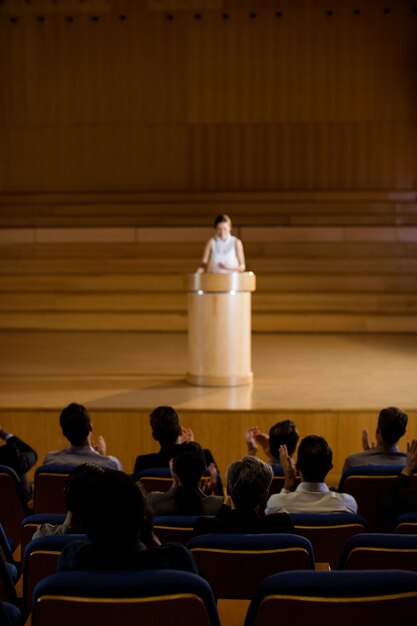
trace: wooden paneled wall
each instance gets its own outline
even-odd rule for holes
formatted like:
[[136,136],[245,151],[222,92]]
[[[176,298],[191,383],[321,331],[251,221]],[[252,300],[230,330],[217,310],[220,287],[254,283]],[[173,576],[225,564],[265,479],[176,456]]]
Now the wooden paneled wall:
[[88,0],[81,10],[68,14],[52,0],[38,0],[36,4],[9,0],[0,7],[0,192],[147,190],[409,189],[417,186],[417,10],[413,0],[326,0],[199,1],[200,10],[180,10],[187,2],[120,0],[105,3],[106,11],[88,12]]

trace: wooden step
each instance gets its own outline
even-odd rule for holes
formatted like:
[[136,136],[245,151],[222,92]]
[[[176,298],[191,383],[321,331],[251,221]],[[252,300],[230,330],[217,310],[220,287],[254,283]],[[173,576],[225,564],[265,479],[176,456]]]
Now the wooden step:
[[[20,292],[24,291],[31,292],[37,291],[50,292],[104,292],[108,291],[133,292],[182,292],[184,287],[184,276],[176,273],[168,274],[152,274],[64,275],[20,275],[12,276],[8,275],[0,276],[0,291]],[[417,291],[417,274],[403,274],[399,275],[394,273],[378,274],[333,274],[329,273],[311,274],[302,273],[297,274],[281,273],[283,274],[257,274],[257,290],[263,292],[340,291],[379,292],[384,291],[405,293]]]
[[[185,332],[187,328],[187,314],[167,312],[169,313],[99,313],[95,311],[89,313],[41,312],[43,313],[0,312],[0,330],[18,329],[58,331],[119,331],[123,332],[134,331]],[[252,328],[254,332],[311,332],[404,333],[417,333],[417,317],[413,315],[384,315],[337,313],[281,313],[275,312],[270,314],[254,313],[252,317]]]
[[[89,293],[39,293],[35,292],[23,293],[8,292],[3,294],[0,303],[0,311],[15,312],[93,312],[102,313],[113,312],[185,313],[187,309],[187,295],[183,293],[133,293],[129,292]],[[356,292],[342,293],[268,293],[254,292],[252,299],[252,309],[253,313],[294,312],[344,312],[413,314],[417,313],[417,294],[391,294],[379,293],[373,294]]]
[[[3,259],[0,264],[0,274],[6,275],[63,274],[137,274],[141,273],[164,274],[168,268],[172,271],[182,274],[194,272],[198,265],[198,259],[165,258],[143,258],[139,259],[131,258],[124,259],[105,257],[103,258],[69,258],[65,259],[47,258]],[[375,257],[370,259],[346,258],[280,258],[251,258],[248,269],[257,273],[335,273],[413,273],[417,273],[417,258],[398,258]]]

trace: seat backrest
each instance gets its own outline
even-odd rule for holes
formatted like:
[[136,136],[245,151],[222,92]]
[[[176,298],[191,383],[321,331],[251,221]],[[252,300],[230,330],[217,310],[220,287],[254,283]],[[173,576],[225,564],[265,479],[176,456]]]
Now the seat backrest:
[[157,571],[104,571],[76,572],[56,574],[42,581],[35,589],[32,617],[32,626],[65,626],[103,624],[107,626],[120,626],[120,624],[159,624],[189,626],[220,626],[214,599],[209,585],[199,576],[188,572],[169,570]]
[[86,535],[79,535],[65,534],[47,536],[31,541],[26,547],[23,562],[23,599],[26,615],[30,609],[33,591],[37,583],[48,576],[56,572],[58,558],[64,547],[69,543],[76,540],[82,540],[87,539]]
[[417,512],[413,513],[406,513],[401,515],[395,520],[393,525],[393,529],[395,533],[406,534],[417,534]]
[[17,594],[15,588],[13,579],[10,570],[7,568],[13,568],[15,574],[17,570],[13,564],[7,563],[4,558],[0,554],[0,600],[6,602],[17,604]]
[[148,493],[155,491],[164,492],[168,491],[174,482],[169,468],[150,468],[140,471],[137,477],[137,480],[145,490]]
[[64,494],[64,487],[68,476],[74,468],[71,466],[48,465],[39,467],[35,472],[34,487],[34,514],[52,513],[61,514],[66,513],[66,506]]
[[192,538],[194,525],[199,516],[169,515],[171,516],[159,516],[154,518],[154,532],[161,542],[163,544],[169,542],[187,543]]
[[347,513],[334,513],[324,514],[319,513],[315,514],[290,514],[296,534],[306,537],[312,543],[316,562],[325,563],[329,563],[331,569],[336,568],[340,558],[343,549],[348,539],[354,535],[366,532],[367,528],[367,523],[365,519],[358,515]]
[[7,466],[0,465],[0,521],[7,536],[12,539],[15,548],[20,544],[20,525],[21,521],[29,512],[20,481],[19,477],[14,470]]
[[387,525],[377,517],[377,505],[378,501],[383,494],[390,483],[401,472],[402,466],[367,465],[363,466],[353,467],[343,474],[339,487],[339,491],[351,494],[355,499],[358,505],[358,514],[364,517],[368,521],[370,531],[381,531],[388,530]]
[[349,539],[343,551],[338,568],[348,570],[376,569],[380,570],[387,569],[403,569],[417,572],[417,535],[408,535],[388,533],[366,533],[368,534],[358,535]]
[[245,622],[245,626],[269,626],[278,622],[287,626],[299,626],[304,623],[310,626],[321,626],[329,624],[340,626],[347,626],[368,624],[370,620],[380,626],[392,626],[406,611],[414,613],[417,601],[417,573],[395,570],[373,571],[295,571],[276,574],[263,581],[259,586],[250,605]]
[[217,599],[250,599],[260,581],[274,572],[292,569],[314,569],[314,556],[311,544],[306,538],[290,534],[276,533],[274,534],[214,534],[195,537],[188,542],[187,546],[194,555],[200,572],[210,584]]
[[31,540],[38,526],[42,524],[47,523],[55,526],[63,523],[65,519],[65,514],[38,514],[25,517],[22,521],[21,526],[21,554],[24,555],[26,547]]

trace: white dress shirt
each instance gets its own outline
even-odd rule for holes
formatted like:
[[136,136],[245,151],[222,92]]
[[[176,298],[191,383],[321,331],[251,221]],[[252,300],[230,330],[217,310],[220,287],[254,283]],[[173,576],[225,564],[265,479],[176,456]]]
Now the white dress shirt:
[[357,504],[354,498],[348,494],[331,491],[325,483],[301,482],[294,492],[283,488],[280,493],[272,495],[268,500],[265,512],[266,515],[283,512],[290,513],[321,513],[342,512],[357,513]]

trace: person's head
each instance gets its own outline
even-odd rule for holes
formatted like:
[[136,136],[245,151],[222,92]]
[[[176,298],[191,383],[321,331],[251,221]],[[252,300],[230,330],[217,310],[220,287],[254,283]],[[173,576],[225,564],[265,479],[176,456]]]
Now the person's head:
[[200,445],[195,442],[187,442],[177,446],[173,461],[172,468],[182,486],[194,489],[199,487],[202,475],[204,474],[206,467],[206,462],[204,453]]
[[291,457],[295,451],[299,437],[298,431],[294,422],[290,420],[285,420],[275,424],[270,428],[269,435],[269,445],[271,456],[277,460],[279,457],[279,448],[282,444],[287,446],[288,453]]
[[332,459],[332,451],[327,442],[322,436],[311,435],[302,439],[298,447],[297,462],[296,466],[302,477],[302,480],[306,482],[324,482],[326,476],[333,466]]
[[381,439],[381,443],[391,446],[397,443],[400,438],[405,434],[408,420],[408,415],[397,407],[389,407],[381,410],[378,417],[377,434]]
[[225,240],[231,232],[232,224],[230,217],[226,214],[222,214],[217,216],[214,221],[213,225],[216,232],[216,236],[220,239]]
[[102,468],[95,464],[91,463],[84,463],[74,468],[66,480],[64,488],[64,494],[67,511],[73,513],[73,518],[72,525],[74,525],[74,519],[78,524],[79,518],[80,499],[81,494],[88,485],[105,471]]
[[144,495],[132,478],[120,471],[105,471],[90,482],[86,488],[82,491],[80,499],[80,514],[81,526],[98,552],[113,552],[122,555],[130,554],[134,551],[140,536],[141,530],[145,527],[146,505]]
[[153,438],[160,443],[161,447],[170,446],[175,445],[181,432],[180,420],[175,410],[169,406],[160,406],[155,408],[150,415],[150,422]]
[[243,458],[231,464],[227,472],[227,489],[230,496],[236,509],[247,510],[255,510],[261,502],[267,498],[273,477],[272,467],[256,457],[252,456],[244,456]]
[[72,403],[63,409],[60,415],[60,426],[65,437],[69,440],[72,445],[77,446],[83,445],[87,440],[92,429],[90,416],[87,410],[82,404]]

